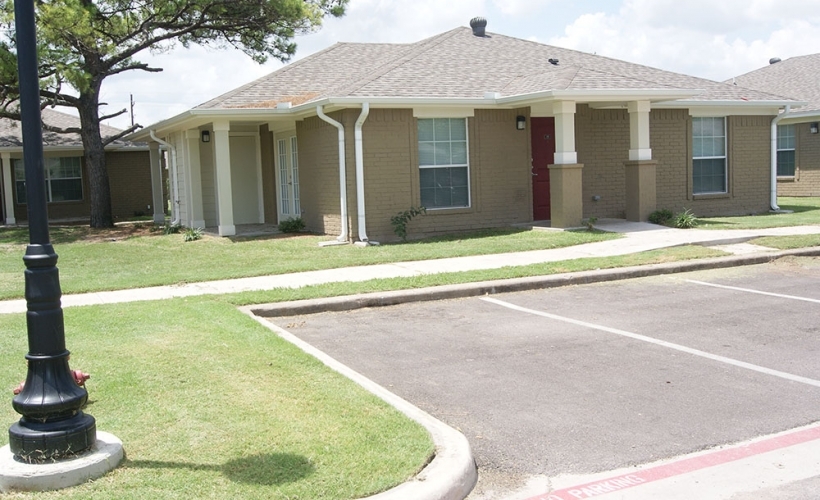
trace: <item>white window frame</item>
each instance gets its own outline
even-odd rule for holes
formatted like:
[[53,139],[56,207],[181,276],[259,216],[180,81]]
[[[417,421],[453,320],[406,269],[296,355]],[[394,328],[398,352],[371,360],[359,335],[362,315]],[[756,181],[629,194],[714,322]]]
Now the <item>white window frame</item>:
[[[428,211],[468,209],[472,207],[470,154],[469,127],[469,122],[468,117],[458,116],[426,116],[423,118],[417,118],[417,122],[426,121],[430,121],[446,119],[451,122],[454,120],[464,120],[465,135],[466,163],[462,164],[430,165],[421,164],[421,159],[419,156],[419,171],[427,169],[446,168],[466,168],[467,174],[467,205],[443,207],[426,207]],[[422,141],[417,138],[417,149],[422,142],[446,142],[444,141]],[[421,198],[421,180],[419,177],[419,195]],[[453,141],[447,141],[452,143]]]
[[[48,157],[44,158],[44,176],[46,187],[47,203],[75,203],[84,201],[85,191],[83,184],[83,170],[81,157],[77,156],[62,156],[60,157]],[[62,200],[54,201],[52,191],[52,180],[80,180],[80,199]],[[51,179],[48,162],[56,160],[61,163],[67,159],[76,159],[79,165],[79,177],[62,177]],[[21,183],[25,193],[25,173],[22,178],[18,178],[17,173],[17,168],[18,164],[23,164],[24,160],[21,158],[12,158],[11,166],[15,179],[15,195],[17,204],[26,205],[28,201],[20,202],[18,192],[18,187]]]
[[[693,124],[692,129],[693,147],[692,158],[693,162],[692,169],[692,195],[726,194],[729,192],[728,159],[728,144],[727,121],[725,116],[705,116],[701,117],[692,117]],[[694,124],[695,120],[704,120],[706,119],[713,120],[720,119],[723,124],[723,135],[722,137],[724,142],[723,155],[711,156],[695,156],[694,147],[694,142],[696,139],[694,133]],[[715,160],[718,159],[723,160],[723,167],[724,191],[707,191],[699,192],[695,191],[695,161],[700,160]],[[716,137],[718,136],[707,136],[709,137]]]
[[[777,176],[780,177],[791,178],[795,176],[796,168],[796,138],[797,140],[796,127],[793,123],[786,125],[778,125],[777,130]],[[793,169],[792,174],[780,174],[780,152],[785,152],[790,151],[795,153]],[[791,138],[791,147],[784,147],[783,142]],[[786,133],[790,130],[790,134]]]

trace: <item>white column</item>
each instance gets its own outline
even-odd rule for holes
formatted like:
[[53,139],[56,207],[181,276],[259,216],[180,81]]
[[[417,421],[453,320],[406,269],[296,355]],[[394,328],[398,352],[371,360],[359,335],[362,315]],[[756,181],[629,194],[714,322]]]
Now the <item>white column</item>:
[[576,111],[576,105],[574,101],[558,101],[553,104],[553,111],[555,118],[556,151],[554,157],[554,164],[561,165],[569,165],[578,163],[575,147],[575,130],[574,115]]
[[200,148],[200,133],[199,129],[186,130],[186,156],[188,160],[188,164],[186,188],[188,192],[186,197],[189,202],[189,207],[190,227],[195,228],[205,228],[202,192]]
[[9,152],[3,152],[0,156],[2,159],[2,171],[4,191],[3,195],[4,197],[5,224],[10,225],[16,224],[16,221],[14,211],[14,191],[13,186],[11,157]]
[[163,195],[163,181],[161,156],[158,143],[151,141],[149,145],[150,168],[152,192],[153,214],[153,222],[156,224],[165,224],[165,209]]
[[649,115],[651,107],[649,101],[636,101],[628,103],[628,110],[630,121],[630,140],[629,161],[652,160],[652,153],[650,145],[650,136]]
[[218,229],[220,236],[231,236],[236,234],[233,211],[230,154],[229,137],[230,125],[228,121],[213,122],[214,138],[213,136],[218,208]]

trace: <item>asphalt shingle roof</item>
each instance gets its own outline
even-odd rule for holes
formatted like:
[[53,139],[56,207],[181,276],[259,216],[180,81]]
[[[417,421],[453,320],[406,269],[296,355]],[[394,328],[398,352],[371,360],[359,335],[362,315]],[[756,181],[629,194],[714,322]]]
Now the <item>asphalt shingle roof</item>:
[[[330,97],[447,98],[483,98],[486,92],[498,92],[503,97],[555,90],[607,90],[624,89],[701,91],[693,100],[763,101],[784,100],[781,96],[649,67],[614,59],[491,33],[484,37],[474,36],[470,28],[458,28],[412,44],[340,43],[200,105],[194,109],[217,109],[250,107],[273,108],[279,102],[290,102],[297,105]],[[551,63],[549,59],[558,59],[558,64]]]
[[[0,118],[0,148],[19,148],[23,146],[21,125],[18,121]],[[59,133],[43,130],[43,146],[48,147],[62,147],[71,148],[82,147],[82,141],[79,133]],[[42,119],[46,124],[63,129],[80,127],[80,121],[78,117],[53,110],[45,107],[41,112]],[[105,125],[101,125],[100,130],[103,137],[110,137],[120,133],[119,129]],[[118,140],[113,144],[118,146],[137,145],[123,140]]]
[[790,58],[745,74],[733,79],[737,86],[783,95],[798,100],[806,101],[810,104],[794,109],[803,112],[820,111],[820,53]]

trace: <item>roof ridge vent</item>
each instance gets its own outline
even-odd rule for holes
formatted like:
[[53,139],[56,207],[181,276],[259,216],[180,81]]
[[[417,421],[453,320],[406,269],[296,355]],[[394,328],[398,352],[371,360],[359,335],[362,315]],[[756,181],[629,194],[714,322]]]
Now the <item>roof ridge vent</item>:
[[487,25],[487,20],[482,17],[476,17],[471,19],[469,24],[472,29],[474,35],[480,37],[485,37],[485,29]]

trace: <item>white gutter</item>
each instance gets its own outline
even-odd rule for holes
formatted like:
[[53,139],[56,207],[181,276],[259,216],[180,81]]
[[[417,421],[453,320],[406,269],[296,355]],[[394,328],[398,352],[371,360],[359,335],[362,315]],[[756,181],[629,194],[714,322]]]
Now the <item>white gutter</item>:
[[157,137],[155,133],[154,129],[149,130],[149,134],[152,139],[171,152],[171,166],[174,200],[172,204],[172,220],[169,225],[178,225],[180,222],[179,207],[179,191],[178,174],[176,148],[171,144]]
[[338,129],[339,169],[340,196],[341,210],[341,233],[336,239],[341,242],[347,241],[349,236],[347,197],[346,174],[345,149],[345,133],[344,126],[340,123],[327,116],[323,111],[323,106],[320,105],[316,107],[318,117],[324,121],[332,125]]
[[785,107],[784,112],[775,117],[772,121],[771,126],[771,155],[770,163],[771,173],[770,206],[771,210],[776,211],[781,210],[777,203],[777,129],[778,123],[790,114],[791,105],[787,104]]
[[355,124],[355,152],[356,170],[357,192],[358,226],[358,234],[361,242],[368,243],[368,238],[366,232],[365,197],[364,180],[363,152],[362,135],[362,126],[369,114],[369,103],[365,101],[362,105],[362,110],[360,115]]

